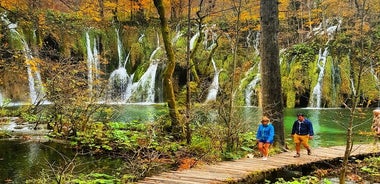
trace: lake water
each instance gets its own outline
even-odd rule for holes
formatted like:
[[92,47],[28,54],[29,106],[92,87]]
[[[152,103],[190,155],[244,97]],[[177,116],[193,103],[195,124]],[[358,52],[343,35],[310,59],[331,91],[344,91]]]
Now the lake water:
[[[61,164],[65,162],[65,159],[72,159],[74,156],[74,151],[56,143],[38,143],[29,141],[11,140],[0,140],[0,183],[8,179],[12,180],[15,183],[24,183],[25,179],[38,175],[43,168],[52,163],[57,164],[55,167],[61,167]],[[286,109],[284,112],[285,115],[284,120],[286,139],[287,143],[293,144],[290,135],[292,125],[296,118],[297,112],[303,112],[313,123],[315,134],[314,140],[310,141],[312,147],[341,145],[345,145],[346,133],[346,128],[350,120],[349,110],[343,109],[309,109]],[[148,121],[154,121],[158,114],[165,113],[166,106],[160,105],[129,105],[127,106],[120,106],[116,119],[118,121],[127,121],[138,120],[143,122]],[[361,113],[355,116],[354,127],[354,143],[366,143],[371,142],[373,138],[361,133],[364,132],[369,132],[372,121],[372,109],[363,109]],[[80,163],[84,163],[77,166],[77,169],[86,170],[99,169],[99,172],[104,172],[108,170],[111,174],[113,168],[117,168],[121,163],[119,161],[108,158],[96,158],[89,156],[81,156],[77,158]],[[252,124],[252,129],[255,130],[260,119],[257,108],[253,107],[241,107],[241,121],[246,121]]]

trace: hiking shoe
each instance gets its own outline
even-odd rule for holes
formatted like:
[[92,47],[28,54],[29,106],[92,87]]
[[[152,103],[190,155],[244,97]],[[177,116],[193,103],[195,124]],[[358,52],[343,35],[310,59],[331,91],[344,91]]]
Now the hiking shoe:
[[299,153],[295,153],[297,154],[292,157],[296,158],[300,157],[300,154]]
[[307,149],[307,154],[310,155],[311,155],[311,150],[309,149]]

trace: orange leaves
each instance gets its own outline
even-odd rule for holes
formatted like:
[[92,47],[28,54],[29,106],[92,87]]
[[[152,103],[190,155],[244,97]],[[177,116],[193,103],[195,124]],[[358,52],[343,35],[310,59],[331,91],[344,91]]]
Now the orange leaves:
[[196,164],[196,160],[193,158],[183,158],[181,161],[181,163],[178,169],[179,170],[181,171],[182,170],[190,169],[191,168]]

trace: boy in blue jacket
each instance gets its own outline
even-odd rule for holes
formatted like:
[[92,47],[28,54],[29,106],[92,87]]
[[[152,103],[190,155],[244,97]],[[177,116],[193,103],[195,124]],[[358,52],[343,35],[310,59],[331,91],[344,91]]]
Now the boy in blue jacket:
[[260,152],[263,156],[263,160],[267,160],[269,152],[269,148],[272,143],[273,143],[274,139],[274,129],[273,125],[269,123],[270,121],[268,117],[264,116],[263,115],[261,122],[261,123],[258,128],[256,135],[256,140],[258,144],[258,148]]

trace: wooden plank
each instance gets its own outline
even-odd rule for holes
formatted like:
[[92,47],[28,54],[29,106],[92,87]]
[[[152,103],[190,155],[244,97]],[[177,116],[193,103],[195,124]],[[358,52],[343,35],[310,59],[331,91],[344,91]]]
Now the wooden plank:
[[[345,146],[334,146],[325,148],[321,147],[312,149],[312,156],[302,152],[301,157],[293,158],[294,152],[286,152],[272,155],[266,160],[262,160],[262,158],[245,158],[233,161],[220,162],[214,165],[203,165],[187,170],[166,172],[152,177],[148,177],[137,183],[144,184],[155,184],[159,183],[166,184],[200,184],[205,183],[210,184],[225,183],[225,181],[237,181],[249,176],[251,173],[264,172],[290,166],[300,166],[306,164],[340,158],[344,157]],[[380,148],[378,145],[368,144],[363,145],[354,145],[351,156],[367,154],[380,154]]]

